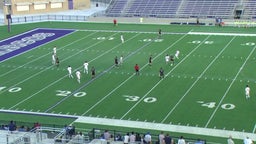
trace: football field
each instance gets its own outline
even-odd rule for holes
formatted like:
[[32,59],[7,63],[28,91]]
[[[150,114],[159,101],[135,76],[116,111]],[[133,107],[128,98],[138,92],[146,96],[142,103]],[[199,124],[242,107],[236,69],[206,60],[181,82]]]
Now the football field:
[[[251,133],[255,133],[256,117],[256,80],[255,76],[256,60],[256,34],[253,34],[254,28],[218,28],[214,27],[202,28],[196,26],[134,25],[120,25],[116,28],[109,24],[99,24],[95,27],[90,23],[84,24],[79,27],[63,25],[42,24],[45,28],[37,28],[40,24],[15,33],[11,36],[2,36],[0,43],[0,110],[5,110],[37,113],[70,115],[113,119],[176,125],[229,130]],[[52,64],[52,53],[55,46],[57,47],[57,56],[60,61],[59,66]],[[179,57],[174,59],[174,64],[166,63],[165,59],[166,55],[175,56],[176,51],[180,52]],[[246,99],[245,92],[246,84],[251,88],[250,98]],[[89,74],[85,73],[83,64],[87,60],[89,64]],[[119,60],[122,55],[123,63],[116,66],[114,62],[115,56]],[[73,79],[68,76],[67,66],[72,66]],[[134,64],[138,64],[140,68],[139,75],[135,75]],[[81,82],[77,82],[76,71],[81,71]],[[93,66],[96,71],[96,76],[92,79],[91,72]],[[160,68],[164,69],[164,78],[159,77]],[[162,36],[158,36],[158,28],[162,28]],[[121,42],[120,35],[124,35],[125,43]],[[152,55],[152,65],[150,66],[148,60]]]

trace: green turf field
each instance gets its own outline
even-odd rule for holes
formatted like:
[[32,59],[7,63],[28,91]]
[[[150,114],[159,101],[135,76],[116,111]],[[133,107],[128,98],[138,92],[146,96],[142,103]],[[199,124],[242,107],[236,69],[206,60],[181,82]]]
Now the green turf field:
[[[256,107],[255,88],[256,84],[255,73],[256,60],[255,55],[256,41],[255,28],[205,27],[189,26],[120,24],[116,27],[109,23],[104,24],[82,23],[61,23],[46,22],[24,25],[13,25],[11,33],[6,33],[6,27],[0,27],[4,34],[0,36],[1,40],[5,39],[38,27],[65,29],[75,29],[76,31],[71,34],[4,61],[0,62],[0,109],[5,110],[10,110],[84,116],[124,120],[149,122],[206,128],[222,129],[255,133],[256,117],[255,111]],[[96,67],[96,77],[92,79],[90,74],[83,73],[83,64],[85,60],[89,62],[89,68]],[[51,55],[53,46],[57,46],[57,54],[60,59],[60,67],[51,64]],[[180,52],[179,59],[175,59],[175,65],[166,64],[165,59],[166,54],[173,55],[178,49]],[[117,67],[114,66],[114,58],[123,55],[123,64]],[[245,85],[251,86],[251,96],[249,100],[245,98]],[[81,70],[81,84],[76,81],[75,70]],[[73,79],[68,77],[67,65],[73,68]],[[135,75],[134,64],[140,65],[140,75]],[[162,80],[159,76],[159,70],[162,66],[165,76]],[[148,60],[151,54],[154,62],[149,67]],[[163,35],[159,38],[157,32],[161,27]],[[125,42],[121,44],[120,35],[124,35]]]

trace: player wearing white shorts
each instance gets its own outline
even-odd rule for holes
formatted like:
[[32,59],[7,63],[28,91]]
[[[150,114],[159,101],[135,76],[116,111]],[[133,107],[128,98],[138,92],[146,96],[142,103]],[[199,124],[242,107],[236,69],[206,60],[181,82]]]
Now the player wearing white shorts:
[[246,99],[249,99],[250,97],[250,89],[249,85],[246,85],[245,91]]
[[124,43],[124,38],[122,33],[120,37],[121,38],[121,42]]
[[179,57],[180,51],[178,49],[175,54],[175,58],[179,59]]
[[123,55],[121,55],[121,57],[119,59],[119,64],[122,65],[123,61]]
[[68,74],[69,78],[73,78],[72,71],[72,70],[71,66],[68,66],[67,71],[68,69]]
[[167,54],[165,57],[166,64],[168,64],[170,60],[170,56]]
[[86,60],[83,65],[84,67],[84,74],[86,72],[88,75],[88,66],[89,64]]
[[78,83],[80,83],[81,75],[80,71],[76,71],[76,74]]
[[52,64],[55,65],[56,63],[56,57],[53,53],[52,55]]

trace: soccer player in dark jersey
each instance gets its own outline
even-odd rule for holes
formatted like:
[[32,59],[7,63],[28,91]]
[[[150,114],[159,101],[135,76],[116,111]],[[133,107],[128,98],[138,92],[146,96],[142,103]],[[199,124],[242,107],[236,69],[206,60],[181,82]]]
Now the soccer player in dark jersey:
[[94,66],[92,66],[91,71],[92,78],[94,78],[96,74]]
[[158,38],[161,38],[162,34],[162,30],[160,29],[159,28],[158,34]]
[[162,67],[161,67],[159,71],[159,75],[160,79],[164,78],[164,71]]
[[175,65],[174,64],[174,56],[172,54],[170,57],[171,66]]
[[149,60],[149,65],[151,68],[152,64],[152,55],[150,55]]
[[60,62],[58,57],[56,57],[56,66],[59,67],[59,64]]
[[117,55],[114,60],[115,66],[118,67],[118,60]]

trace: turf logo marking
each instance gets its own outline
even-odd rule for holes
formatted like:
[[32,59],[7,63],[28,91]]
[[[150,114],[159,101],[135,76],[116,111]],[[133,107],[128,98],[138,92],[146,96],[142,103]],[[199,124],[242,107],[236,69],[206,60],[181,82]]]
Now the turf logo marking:
[[[129,95],[123,95],[124,98],[125,96],[125,100],[131,102],[135,102],[139,101],[140,97],[139,96]],[[153,103],[157,101],[157,98],[153,97],[146,97],[148,98],[144,98],[143,101],[146,103]]]
[[54,40],[64,36],[75,31],[73,30],[53,29],[42,29],[38,28],[40,29],[35,29],[7,39],[0,41],[0,62],[4,60],[8,59],[14,56],[18,55],[27,51],[35,48],[39,46],[50,42]]

